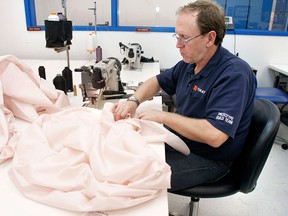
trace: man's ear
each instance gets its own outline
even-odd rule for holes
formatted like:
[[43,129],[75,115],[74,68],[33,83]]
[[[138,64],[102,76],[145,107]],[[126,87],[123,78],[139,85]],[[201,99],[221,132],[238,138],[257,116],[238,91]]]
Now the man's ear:
[[213,45],[214,45],[214,43],[216,39],[216,37],[217,35],[215,31],[211,31],[207,33],[208,42],[207,45],[209,47]]

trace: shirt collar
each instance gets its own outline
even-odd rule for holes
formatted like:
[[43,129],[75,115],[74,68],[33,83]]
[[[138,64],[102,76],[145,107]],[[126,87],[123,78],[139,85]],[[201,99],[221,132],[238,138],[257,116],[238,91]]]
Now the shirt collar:
[[[217,49],[215,53],[209,61],[200,72],[195,75],[194,77],[196,79],[200,78],[200,76],[204,77],[208,77],[209,75],[214,69],[218,64],[219,62],[226,53],[228,51],[220,45],[222,44],[220,44]],[[191,64],[191,67],[190,64],[187,68],[187,71],[190,67],[189,72],[191,72],[191,76],[193,76],[194,74],[194,69],[196,65],[195,64]]]

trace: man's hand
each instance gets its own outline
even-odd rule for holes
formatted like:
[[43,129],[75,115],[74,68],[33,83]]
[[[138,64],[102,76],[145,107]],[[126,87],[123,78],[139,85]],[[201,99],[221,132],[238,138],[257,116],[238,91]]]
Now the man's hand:
[[127,118],[132,117],[134,115],[137,108],[137,104],[135,102],[131,101],[127,101],[125,102],[117,103],[113,105],[112,111],[114,115],[114,120],[116,121]]
[[160,123],[161,124],[163,124],[163,120],[165,116],[165,112],[158,110],[146,110],[148,111],[143,111],[139,113],[138,113],[137,117],[144,120],[148,120]]

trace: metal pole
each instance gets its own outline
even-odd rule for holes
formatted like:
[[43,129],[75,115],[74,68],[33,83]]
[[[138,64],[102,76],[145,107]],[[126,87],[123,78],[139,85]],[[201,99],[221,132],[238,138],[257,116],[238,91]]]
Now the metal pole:
[[64,7],[64,14],[67,18],[66,4],[66,1],[68,0],[61,0],[62,6],[63,9]]
[[[70,60],[69,51],[70,47],[69,44],[66,50],[67,61],[67,65],[70,70]],[[64,10],[64,15],[67,19],[67,15],[66,2],[67,0],[61,0],[62,6],[62,7]]]
[[97,32],[97,21],[96,8],[96,0],[94,3],[94,8],[95,8],[94,12],[95,22],[95,36]]
[[95,21],[94,27],[95,33],[96,35],[97,29],[97,22],[96,7],[96,2],[94,2],[94,7],[92,8],[88,8],[88,10],[93,10],[94,12],[94,23]]
[[[94,21],[95,23],[94,28],[96,40],[97,38],[97,21],[96,6],[96,0],[94,3],[94,8],[88,8],[88,10],[93,10],[94,12]],[[95,52],[96,56],[95,55],[96,58],[96,63],[97,61],[97,51]]]

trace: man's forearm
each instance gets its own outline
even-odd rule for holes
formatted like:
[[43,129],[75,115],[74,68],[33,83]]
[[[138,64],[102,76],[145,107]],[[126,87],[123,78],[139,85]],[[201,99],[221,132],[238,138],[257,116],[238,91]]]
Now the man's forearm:
[[219,130],[212,125],[205,119],[198,119],[186,117],[173,113],[164,112],[166,113],[163,116],[162,123],[166,125],[178,133],[187,138],[195,141],[205,143],[211,146],[216,148],[220,146],[228,139],[228,135]]
[[151,98],[158,92],[159,92],[160,88],[158,81],[156,77],[153,77],[149,79],[141,85],[139,87],[133,95],[138,99],[140,103],[141,103]]

